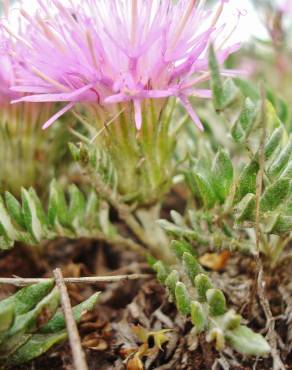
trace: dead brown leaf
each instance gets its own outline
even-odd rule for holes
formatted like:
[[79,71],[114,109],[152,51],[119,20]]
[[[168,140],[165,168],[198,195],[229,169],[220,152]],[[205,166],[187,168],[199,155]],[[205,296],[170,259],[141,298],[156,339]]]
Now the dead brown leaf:
[[200,257],[199,260],[200,262],[203,266],[215,271],[218,271],[224,268],[229,259],[231,255],[229,251],[224,251],[221,253],[207,253]]

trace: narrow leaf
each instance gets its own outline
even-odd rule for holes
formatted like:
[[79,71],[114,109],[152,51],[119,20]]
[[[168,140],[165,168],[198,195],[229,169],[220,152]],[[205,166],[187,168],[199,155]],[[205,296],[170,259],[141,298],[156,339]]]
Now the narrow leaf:
[[186,316],[190,314],[190,297],[186,287],[183,283],[179,282],[176,285],[175,294],[176,300],[176,304],[179,312],[184,315]]
[[[89,298],[83,302],[73,308],[73,316],[76,322],[79,323],[83,315],[87,312],[92,311],[95,307],[97,303],[100,293],[101,292],[98,292],[94,294]],[[40,328],[40,332],[43,333],[52,333],[57,332],[65,328],[65,321],[64,316],[62,312],[58,311],[48,323]]]
[[210,313],[211,316],[218,316],[223,315],[226,311],[226,300],[224,295],[222,291],[218,289],[209,289],[206,294],[207,297],[207,301],[209,305]]
[[260,201],[260,211],[263,212],[271,212],[281,205],[286,198],[288,194],[290,185],[290,180],[288,179],[280,179],[266,189]]
[[218,152],[214,160],[212,169],[213,179],[213,184],[216,194],[223,203],[228,195],[229,195],[233,181],[233,166],[228,153],[224,150],[220,149]]
[[244,355],[253,356],[265,356],[269,353],[271,349],[269,345],[262,335],[255,333],[251,330],[245,326],[240,326],[232,330],[225,332],[225,337],[227,341],[235,350]]
[[31,337],[26,343],[16,350],[13,354],[9,356],[7,360],[6,365],[13,366],[23,364],[30,361],[35,358],[40,356],[46,352],[52,347],[57,344],[63,342],[67,337],[67,331],[62,331],[57,333],[41,335],[42,334],[36,334]]

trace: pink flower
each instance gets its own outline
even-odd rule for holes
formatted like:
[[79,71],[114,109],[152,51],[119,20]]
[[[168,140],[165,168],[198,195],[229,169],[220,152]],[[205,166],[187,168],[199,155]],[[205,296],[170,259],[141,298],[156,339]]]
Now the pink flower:
[[283,0],[282,5],[281,3],[280,9],[282,12],[287,14],[288,15],[292,16],[292,1],[290,0]]
[[209,78],[208,65],[208,48],[211,42],[214,43],[219,62],[223,63],[230,54],[238,49],[239,45],[225,46],[226,37],[230,32],[227,25],[218,25],[221,13],[228,0],[220,0],[214,12],[205,9],[203,0],[181,0],[177,2],[169,0],[83,0],[66,2],[59,0],[38,0],[39,8],[34,16],[21,12],[21,18],[27,25],[25,33],[21,31],[17,37],[23,43],[15,52],[15,60],[17,67],[17,78],[13,91],[29,94],[15,101],[42,102],[67,102],[63,109],[46,122],[44,128],[48,127],[59,117],[78,103],[98,104],[105,110],[113,104],[122,103],[133,107],[137,129],[140,129],[142,122],[142,102],[146,99],[166,99],[170,97],[177,97],[201,129],[202,125],[189,100],[193,96],[204,98],[211,98],[211,91],[199,86]]
[[[0,124],[2,128],[7,124],[11,130],[17,131],[18,127],[23,126],[23,133],[27,127],[30,128],[40,124],[40,120],[46,120],[51,116],[55,109],[55,105],[51,103],[43,105],[36,103],[30,104],[32,103],[25,102],[25,94],[12,89],[12,86],[15,85],[18,79],[17,75],[19,68],[17,58],[15,58],[15,52],[21,48],[22,48],[22,42],[16,40],[4,33],[4,29],[0,27]],[[24,102],[15,106],[10,104],[12,100],[20,100],[23,98]]]
[[286,14],[291,16],[292,14],[292,2],[291,0],[288,0],[284,1],[284,2],[281,8],[281,9],[283,13],[287,13]]
[[[0,106],[9,104],[12,99],[16,99],[20,97],[18,93],[11,91],[11,87],[15,82],[15,73],[14,68],[13,61],[10,55],[8,55],[6,48],[6,43],[0,44]],[[0,41],[2,36],[0,32]]]

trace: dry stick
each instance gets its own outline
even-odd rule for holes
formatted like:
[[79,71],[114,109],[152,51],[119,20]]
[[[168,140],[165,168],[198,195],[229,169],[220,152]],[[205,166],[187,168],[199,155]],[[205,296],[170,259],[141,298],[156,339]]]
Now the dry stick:
[[[132,274],[130,275],[126,275],[106,276],[90,277],[70,278],[72,277],[67,278],[63,278],[63,282],[67,284],[70,283],[87,284],[106,283],[110,283],[122,281],[128,281],[142,279],[146,279],[154,276],[150,274]],[[51,278],[24,278],[17,277],[13,278],[0,278],[0,284],[10,284],[16,286],[27,286],[32,284],[51,281]]]
[[267,320],[268,334],[271,346],[271,352],[273,359],[273,370],[285,370],[285,367],[279,355],[277,347],[277,335],[275,331],[275,321],[272,315],[269,303],[265,295],[264,278],[264,271],[262,261],[260,255],[260,242],[261,238],[260,219],[260,200],[263,189],[263,185],[265,161],[265,146],[267,133],[266,120],[266,95],[263,83],[261,86],[261,101],[262,99],[261,117],[263,130],[259,150],[259,172],[257,177],[256,192],[256,213],[255,222],[256,244],[256,257],[257,279],[253,291],[251,304],[253,303],[256,291],[257,290],[261,305],[264,311]]
[[66,286],[64,282],[61,270],[58,268],[53,271],[55,277],[56,283],[59,289],[61,297],[61,303],[66,323],[67,330],[73,358],[74,365],[76,370],[88,370],[88,366],[87,366],[84,353],[82,347],[81,342],[76,323],[74,319],[69,297]]

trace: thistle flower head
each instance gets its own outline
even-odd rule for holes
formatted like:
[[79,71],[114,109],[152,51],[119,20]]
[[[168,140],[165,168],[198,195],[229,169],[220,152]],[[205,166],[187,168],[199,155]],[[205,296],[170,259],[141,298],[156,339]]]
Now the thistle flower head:
[[39,8],[34,16],[21,11],[21,17],[27,25],[25,34],[20,33],[17,37],[22,41],[22,47],[16,50],[15,57],[17,62],[18,76],[13,91],[29,94],[18,100],[34,102],[46,102],[50,101],[67,102],[64,108],[45,124],[46,128],[61,115],[78,103],[95,103],[105,109],[116,103],[126,104],[134,107],[136,127],[140,129],[142,121],[142,102],[146,99],[166,99],[170,97],[177,97],[185,107],[197,125],[201,127],[201,123],[188,99],[192,96],[208,98],[212,95],[208,89],[200,88],[200,84],[209,79],[208,64],[208,47],[210,42],[214,43],[219,61],[223,63],[229,54],[238,48],[238,45],[226,47],[225,42],[229,32],[227,25],[219,25],[220,16],[227,0],[219,0],[214,11],[205,10],[204,0],[181,0],[177,2],[170,0],[81,0],[77,2],[54,0],[38,0]]
[[18,70],[15,56],[15,52],[22,47],[22,41],[18,40],[7,32],[5,28],[1,28],[0,31],[0,191],[8,190],[18,196],[22,186],[36,186],[44,184],[54,173],[53,163],[58,163],[56,157],[53,151],[53,145],[58,145],[62,138],[64,138],[64,134],[57,125],[54,131],[58,129],[58,140],[53,140],[41,130],[42,123],[46,121],[54,114],[55,108],[54,104],[50,103],[43,104],[23,102],[12,106],[9,102],[14,99],[20,99],[25,96],[23,93],[12,91],[11,87],[16,83]]
[[[11,100],[19,98],[19,94],[10,90],[11,86],[15,84],[15,73],[12,58],[7,54],[6,45],[4,42],[0,47],[0,106],[9,104]],[[0,39],[2,38],[2,34],[0,32]]]

